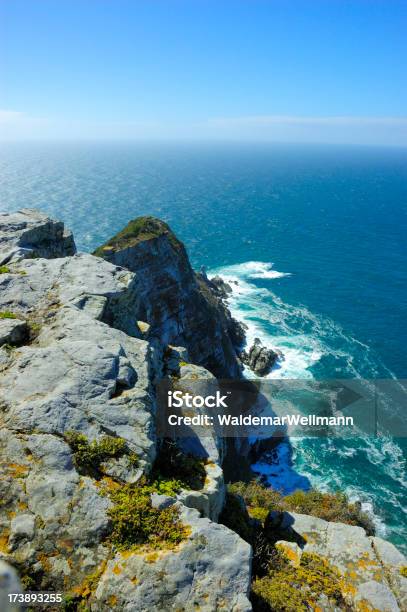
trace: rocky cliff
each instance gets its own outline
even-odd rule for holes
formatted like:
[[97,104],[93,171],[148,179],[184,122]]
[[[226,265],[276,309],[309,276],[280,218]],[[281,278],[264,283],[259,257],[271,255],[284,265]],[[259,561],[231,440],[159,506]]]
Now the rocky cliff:
[[[236,351],[242,341],[242,331],[231,318],[222,298],[222,287],[193,272],[184,248],[165,224],[152,218],[135,221],[93,255],[76,253],[72,235],[60,224],[35,211],[26,210],[0,217],[0,417],[0,609],[9,610],[5,590],[48,591],[64,593],[64,610],[193,611],[243,612],[253,609],[249,599],[253,544],[218,520],[226,499],[222,467],[225,451],[223,441],[212,437],[187,439],[177,444],[159,442],[155,435],[156,381],[172,376],[182,388],[192,378],[213,380],[214,376],[240,376],[240,366]],[[292,547],[292,527],[301,538],[295,559],[315,549],[352,578],[344,607],[327,603],[324,609],[403,610],[406,585],[400,572],[407,560],[391,545],[378,538],[369,538],[361,528],[329,523],[293,514],[285,531],[268,520],[272,540],[277,533]]]
[[195,273],[192,269],[183,245],[164,222],[151,217],[141,217],[129,223],[124,229],[95,251],[95,255],[135,273],[136,291],[139,299],[136,312],[136,318],[149,324],[149,338],[158,337],[162,342],[186,347],[192,362],[203,366],[220,378],[235,378],[240,376],[241,368],[237,355],[236,335],[235,330],[239,327],[223,304],[222,299],[203,275]]
[[[6,233],[0,237],[0,251],[6,253],[0,275],[0,549],[0,559],[16,568],[26,589],[68,592],[72,609],[82,606],[95,610],[145,610],[200,609],[249,610],[251,547],[230,530],[213,522],[223,505],[224,488],[220,463],[221,451],[215,444],[207,445],[203,481],[196,491],[173,479],[150,476],[158,448],[154,431],[155,403],[154,382],[168,371],[177,371],[179,376],[213,376],[206,370],[180,360],[187,358],[185,349],[169,348],[170,330],[162,341],[156,332],[144,340],[137,326],[143,303],[147,313],[146,277],[141,285],[135,273],[88,254],[73,254],[73,241],[61,225],[36,212],[28,211],[1,217]],[[132,524],[141,513],[149,518],[142,531],[131,533],[128,545],[120,545],[124,525]],[[171,490],[176,509],[152,507],[150,495]],[[198,286],[183,253],[186,276],[201,303]],[[152,244],[152,254],[168,256],[167,245]],[[226,357],[219,349],[212,357],[226,368]],[[237,367],[229,343],[231,368]],[[222,326],[213,331],[222,339]],[[157,533],[151,533],[151,524],[157,524]],[[118,498],[122,491],[127,492],[124,501]],[[166,519],[170,526],[161,533]],[[159,317],[150,323],[165,321]]]

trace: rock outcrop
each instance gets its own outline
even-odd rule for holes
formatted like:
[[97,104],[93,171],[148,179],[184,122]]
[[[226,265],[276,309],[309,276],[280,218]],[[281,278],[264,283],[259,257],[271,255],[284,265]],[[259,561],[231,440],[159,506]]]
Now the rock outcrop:
[[258,376],[264,376],[269,373],[279,356],[276,352],[262,345],[262,344],[259,338],[255,338],[254,342],[248,351],[243,351],[241,354],[241,361],[245,364]]
[[97,604],[97,609],[106,610],[114,600],[117,609],[132,612],[136,610],[141,612],[179,610],[192,612],[198,609],[204,612],[249,612],[252,608],[248,599],[249,591],[244,589],[251,564],[251,547],[231,530],[200,517],[198,511],[181,506],[181,516],[184,523],[190,527],[191,534],[188,540],[179,550],[172,552],[158,552],[154,554],[117,554],[113,559],[109,560],[92,599]]
[[[325,559],[340,572],[342,594],[352,610],[377,610],[381,612],[399,612],[407,609],[407,579],[401,573],[402,568],[407,566],[407,559],[396,547],[381,538],[368,536],[363,528],[336,522],[328,522],[312,516],[285,512],[280,518],[279,530],[288,534],[289,541],[280,540],[276,545],[295,564],[299,564],[302,553],[316,553]],[[296,539],[299,544],[293,543],[291,539]],[[274,522],[277,517],[272,517]]]
[[76,251],[75,245],[72,233],[64,228],[64,224],[58,221],[54,221],[36,209],[23,209],[14,213],[0,213],[0,265],[26,257],[38,257],[53,258],[73,255]]
[[236,350],[236,339],[231,332],[234,327],[230,314],[219,297],[211,289],[211,283],[202,275],[193,272],[184,247],[165,223],[152,217],[142,217],[130,222],[124,229],[102,246],[96,250],[94,254],[114,264],[125,268],[135,273],[136,290],[139,297],[139,305],[136,318],[149,324],[149,336],[160,338],[163,343],[186,347],[192,362],[204,366],[219,378],[234,378],[240,376],[241,369]]
[[[142,308],[148,295],[141,293],[137,274],[88,254],[67,255],[70,234],[59,224],[30,211],[29,240],[25,232],[27,212],[2,217],[2,226],[7,228],[7,263],[0,275],[0,332],[3,344],[0,354],[0,560],[17,569],[25,589],[65,592],[76,604],[87,602],[92,610],[152,610],[195,609],[193,602],[199,600],[202,610],[249,610],[251,549],[237,534],[213,522],[221,510],[225,493],[221,465],[223,450],[218,440],[207,438],[204,447],[206,479],[200,491],[183,489],[173,498],[186,530],[185,540],[176,546],[146,546],[119,552],[111,540],[111,510],[115,503],[106,492],[110,486],[142,486],[151,471],[160,445],[155,434],[155,382],[164,375],[214,377],[208,370],[185,361],[189,357],[184,347],[172,347],[156,333],[150,334]],[[73,431],[92,450],[105,440],[124,451],[103,460],[96,473],[82,469],[69,439]],[[215,326],[215,310],[209,310],[210,322]],[[187,451],[195,451],[192,438]],[[232,370],[237,363],[231,354]],[[223,326],[216,331],[222,339]]]

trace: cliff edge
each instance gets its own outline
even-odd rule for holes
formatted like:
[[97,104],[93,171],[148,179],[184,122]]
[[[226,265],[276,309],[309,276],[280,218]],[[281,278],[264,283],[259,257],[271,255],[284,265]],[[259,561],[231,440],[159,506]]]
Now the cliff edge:
[[[240,376],[238,349],[243,337],[222,299],[222,291],[192,269],[183,246],[164,222],[149,218],[134,221],[93,255],[76,252],[72,235],[59,223],[34,210],[0,215],[0,419],[0,608],[8,612],[19,608],[8,604],[7,591],[47,591],[65,594],[62,604],[52,604],[43,609],[73,611],[201,611],[246,612],[252,609],[250,589],[256,610],[365,610],[395,611],[405,609],[407,592],[406,559],[389,542],[367,535],[361,527],[330,522],[298,513],[274,513],[267,507],[249,517],[243,498],[226,495],[222,465],[225,453],[223,440],[191,434],[191,439],[180,441],[158,440],[155,431],[157,381],[165,377],[187,387],[189,379]],[[284,555],[271,570],[271,563],[281,549]],[[253,550],[255,579],[251,587]]]
[[236,378],[241,376],[241,365],[237,355],[237,349],[234,329],[239,326],[232,318],[219,296],[211,287],[205,276],[195,273],[192,269],[185,248],[165,222],[152,217],[140,217],[130,222],[124,229],[95,251],[95,255],[135,273],[136,290],[139,300],[136,313],[136,318],[149,324],[149,337],[159,338],[161,342],[185,347],[188,351],[191,361],[206,368],[219,378]]

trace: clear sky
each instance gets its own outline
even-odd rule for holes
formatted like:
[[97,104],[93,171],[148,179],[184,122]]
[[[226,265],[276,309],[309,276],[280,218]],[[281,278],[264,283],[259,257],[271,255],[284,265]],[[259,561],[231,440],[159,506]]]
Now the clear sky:
[[0,135],[1,139],[116,138],[178,138],[329,142],[407,145],[407,0],[0,0]]

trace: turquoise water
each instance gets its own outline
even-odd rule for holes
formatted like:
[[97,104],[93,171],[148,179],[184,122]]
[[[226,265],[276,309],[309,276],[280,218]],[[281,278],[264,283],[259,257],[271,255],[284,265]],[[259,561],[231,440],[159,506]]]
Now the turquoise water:
[[[260,335],[266,343],[281,349],[287,358],[272,376],[328,378],[356,377],[407,378],[407,150],[393,149],[235,145],[82,145],[6,145],[0,155],[1,182],[0,193],[2,211],[36,206],[65,221],[74,230],[78,248],[90,251],[139,214],[152,214],[167,220],[185,243],[196,268],[202,265],[239,280],[240,291],[234,295],[231,306],[236,314],[250,323],[250,335]],[[345,488],[351,497],[361,499],[365,508],[374,514],[379,532],[403,548],[407,539],[406,440],[362,438],[350,440],[292,440],[292,448],[280,444],[269,476],[271,484],[285,490],[310,484],[325,489]]]

